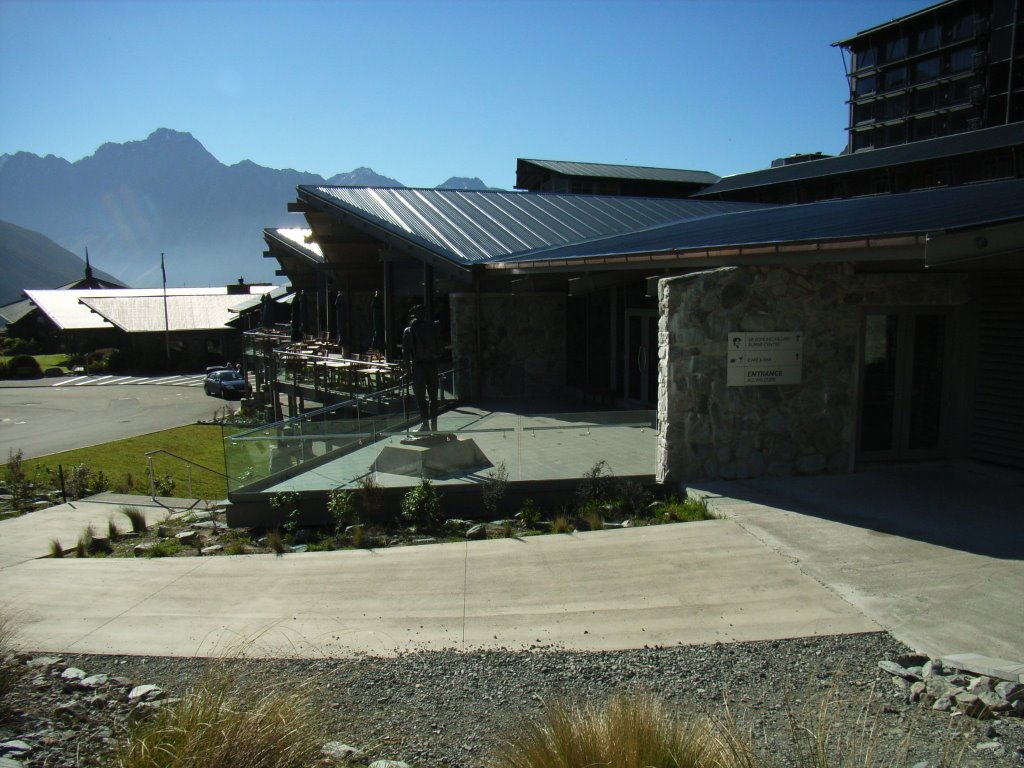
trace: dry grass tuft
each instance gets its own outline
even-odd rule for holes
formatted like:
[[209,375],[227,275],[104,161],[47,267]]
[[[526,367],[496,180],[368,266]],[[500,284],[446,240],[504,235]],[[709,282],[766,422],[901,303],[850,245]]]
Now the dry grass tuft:
[[153,717],[134,726],[117,750],[116,765],[120,768],[306,768],[319,763],[324,737],[312,692],[300,684],[271,688],[238,686],[230,676],[215,671],[209,673],[178,702],[157,712]]
[[136,507],[128,506],[123,506],[119,511],[127,517],[131,524],[133,533],[143,533],[148,529],[144,512]]
[[[19,665],[15,655],[14,641],[16,633],[13,621],[6,614],[0,613],[0,703],[14,689],[23,675],[23,667]],[[0,722],[5,721],[10,713],[7,706],[0,705]]]
[[491,763],[492,768],[578,768],[582,766],[614,768],[751,768],[756,765],[752,754],[741,740],[720,733],[720,726],[703,717],[682,719],[672,716],[658,697],[647,694],[613,697],[602,707],[577,707],[559,703],[548,707],[543,721],[526,723]]

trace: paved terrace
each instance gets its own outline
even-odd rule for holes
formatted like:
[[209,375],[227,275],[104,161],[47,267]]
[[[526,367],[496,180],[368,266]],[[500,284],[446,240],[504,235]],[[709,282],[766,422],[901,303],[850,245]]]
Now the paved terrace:
[[[490,463],[430,479],[438,485],[481,484],[494,466],[504,462],[511,481],[578,480],[599,461],[605,461],[616,477],[653,477],[658,434],[654,414],[648,411],[616,411],[543,414],[529,414],[472,406],[461,406],[439,415],[438,431],[452,433],[460,440],[473,440]],[[379,454],[388,446],[401,446],[401,441],[417,433],[395,432],[372,444],[334,460],[321,464],[266,489],[267,493],[286,491],[316,491],[355,486],[359,478],[372,471]],[[376,479],[383,487],[410,487],[419,483],[420,476],[377,472]]]

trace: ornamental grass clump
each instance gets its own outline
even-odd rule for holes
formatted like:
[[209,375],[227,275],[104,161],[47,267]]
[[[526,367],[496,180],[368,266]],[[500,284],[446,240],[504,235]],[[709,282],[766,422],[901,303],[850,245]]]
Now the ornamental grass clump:
[[[15,632],[14,623],[10,617],[5,614],[0,614],[0,703],[13,690],[23,676],[23,667],[19,665],[16,657],[14,644]],[[0,704],[0,722],[5,721],[7,715],[11,714],[8,707]]]
[[750,768],[756,764],[744,742],[721,730],[721,726],[704,717],[679,718],[671,714],[660,699],[649,694],[615,696],[602,706],[575,706],[559,703],[548,706],[541,720],[524,723],[490,763],[491,768],[579,768],[583,766],[625,768]]
[[305,768],[319,764],[324,737],[321,718],[314,704],[314,696],[307,686],[293,683],[277,686],[239,685],[228,675],[215,671],[208,673],[177,702],[161,709],[151,717],[134,725],[117,748],[115,765],[119,768]]
[[141,510],[135,507],[125,506],[118,510],[127,517],[131,524],[133,532],[140,534],[145,532],[147,528],[145,516]]

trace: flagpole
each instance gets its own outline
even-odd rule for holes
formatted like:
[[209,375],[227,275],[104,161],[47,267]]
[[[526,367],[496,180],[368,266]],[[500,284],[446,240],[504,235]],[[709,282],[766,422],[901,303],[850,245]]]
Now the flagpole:
[[163,289],[163,297],[165,320],[165,341],[166,357],[169,364],[170,361],[169,325],[169,320],[167,300],[167,289],[166,272],[164,262],[164,254],[162,251],[161,256],[161,266]]

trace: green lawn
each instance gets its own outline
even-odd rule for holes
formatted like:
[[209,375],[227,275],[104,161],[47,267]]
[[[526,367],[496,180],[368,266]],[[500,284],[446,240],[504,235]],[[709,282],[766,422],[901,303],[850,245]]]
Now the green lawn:
[[[33,355],[43,371],[52,367],[61,367],[66,373],[68,370],[68,359],[66,354],[62,353],[48,354]],[[12,356],[0,356],[0,362],[6,363],[10,360]]]
[[[87,463],[94,472],[102,470],[108,481],[110,490],[149,494],[146,452],[162,449],[214,471],[192,467],[192,498],[221,499],[226,497],[225,467],[222,434],[220,425],[189,425],[159,432],[22,461],[28,480],[43,482],[49,469],[56,485],[58,466],[62,464],[66,477],[73,466]],[[164,455],[152,457],[156,477],[170,476],[175,480],[174,495],[185,497],[189,495],[187,464]]]

